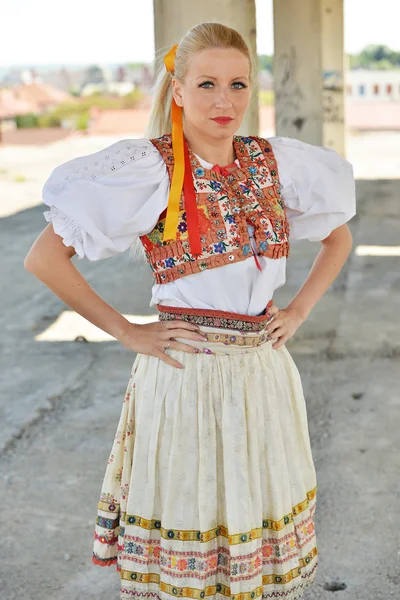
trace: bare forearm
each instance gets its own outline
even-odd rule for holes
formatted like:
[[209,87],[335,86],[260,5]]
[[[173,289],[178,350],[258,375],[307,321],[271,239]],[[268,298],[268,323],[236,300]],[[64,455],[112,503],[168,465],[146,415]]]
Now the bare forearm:
[[117,339],[122,337],[129,323],[121,314],[102,299],[92,288],[68,258],[64,258],[55,262],[38,264],[26,263],[25,268],[31,272],[72,309],[101,329]]
[[323,241],[323,245],[314,262],[307,278],[297,294],[287,307],[296,309],[305,321],[314,306],[327,290],[339,274],[351,251],[352,245],[352,237],[347,225],[343,225],[337,229],[327,238]]

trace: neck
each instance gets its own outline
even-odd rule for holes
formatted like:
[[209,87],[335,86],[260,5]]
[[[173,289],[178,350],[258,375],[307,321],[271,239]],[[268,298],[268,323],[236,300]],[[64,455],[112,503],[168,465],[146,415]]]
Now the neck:
[[236,156],[233,144],[233,137],[219,139],[214,139],[200,135],[189,130],[185,130],[184,133],[187,143],[192,152],[196,154],[206,161],[213,165],[218,164],[219,166],[224,167],[233,163],[237,157]]

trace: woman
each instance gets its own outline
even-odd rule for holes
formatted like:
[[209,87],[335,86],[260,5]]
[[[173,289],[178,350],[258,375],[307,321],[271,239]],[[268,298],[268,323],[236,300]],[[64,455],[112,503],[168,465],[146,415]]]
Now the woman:
[[[247,45],[239,33],[218,23],[203,23],[191,29],[165,57],[165,66],[158,78],[147,138],[122,140],[91,155],[79,157],[57,167],[43,186],[43,200],[51,209],[43,214],[50,223],[36,241],[24,265],[74,310],[121,342],[126,349],[137,352],[103,483],[95,528],[93,562],[100,565],[116,564],[121,580],[120,597],[227,596],[240,600],[276,596],[297,600],[315,578],[318,556],[315,531],[316,475],[311,452],[306,409],[299,373],[285,345],[339,273],[353,244],[346,222],[355,214],[353,167],[334,151],[286,138],[243,137],[235,135],[245,113],[256,74]],[[142,325],[131,324],[95,293],[69,260],[75,254],[96,261],[126,250],[140,239],[154,276],[151,305],[158,307],[160,321]],[[321,240],[322,247],[302,288],[286,308],[279,308],[272,303],[273,290],[283,284],[291,239]]]

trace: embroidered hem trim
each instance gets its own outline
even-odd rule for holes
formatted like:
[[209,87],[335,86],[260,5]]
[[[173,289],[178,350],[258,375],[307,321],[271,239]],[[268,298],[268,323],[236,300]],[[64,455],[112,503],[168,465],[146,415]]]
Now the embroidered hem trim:
[[[175,586],[161,580],[160,574],[154,573],[144,573],[133,571],[129,571],[121,569],[120,574],[121,581],[133,581],[137,584],[143,584],[148,585],[153,583],[159,586],[159,589],[172,597],[188,597],[200,600],[206,596],[214,596],[218,593],[226,597],[239,600],[251,600],[262,595],[264,590],[260,587],[248,592],[240,592],[236,594],[232,594],[230,588],[222,584],[213,585],[207,586],[207,593],[191,588],[192,593],[188,594],[188,588]],[[308,554],[305,560],[300,560],[300,566],[291,569],[284,574],[262,574],[262,586],[278,584],[286,585],[292,582],[297,583],[296,579],[300,576],[300,580],[310,576],[315,570],[318,560],[318,551],[315,546]],[[302,569],[309,569],[302,575]],[[284,591],[283,595],[287,595]]]
[[93,554],[92,558],[92,562],[95,564],[103,567],[108,566],[112,566],[112,565],[117,563],[117,557],[115,557],[108,559],[101,559],[97,557]]
[[272,298],[268,303],[265,309],[265,314],[255,316],[225,311],[221,311],[210,309],[192,309],[180,307],[174,307],[158,304],[159,318],[160,321],[174,320],[182,320],[200,325],[226,329],[231,329],[241,331],[262,331],[271,317],[269,310],[273,304]]

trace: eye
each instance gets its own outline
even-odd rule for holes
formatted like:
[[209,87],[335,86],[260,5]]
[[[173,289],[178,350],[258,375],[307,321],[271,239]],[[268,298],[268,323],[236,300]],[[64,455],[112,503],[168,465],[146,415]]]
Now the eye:
[[[198,87],[205,89],[211,89],[208,87],[208,83],[209,84],[213,86],[215,84],[211,81],[205,81],[198,85]],[[244,89],[248,87],[245,83],[238,81],[231,84],[234,86],[238,85],[241,87],[237,87],[233,89]]]
[[198,85],[200,86],[197,87],[203,87],[204,89],[208,89],[210,88],[205,88],[206,85],[209,84],[213,85],[213,82],[209,81],[205,81]]

